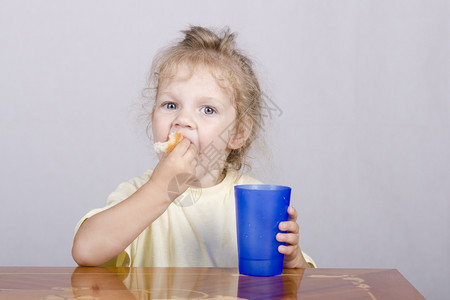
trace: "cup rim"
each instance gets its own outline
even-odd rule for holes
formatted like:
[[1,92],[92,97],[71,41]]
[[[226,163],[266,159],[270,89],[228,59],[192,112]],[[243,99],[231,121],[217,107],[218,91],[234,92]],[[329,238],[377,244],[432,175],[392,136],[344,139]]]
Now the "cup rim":
[[246,190],[265,191],[276,191],[291,190],[291,187],[281,185],[269,184],[245,184],[241,185],[235,185],[235,187],[233,188],[240,190]]

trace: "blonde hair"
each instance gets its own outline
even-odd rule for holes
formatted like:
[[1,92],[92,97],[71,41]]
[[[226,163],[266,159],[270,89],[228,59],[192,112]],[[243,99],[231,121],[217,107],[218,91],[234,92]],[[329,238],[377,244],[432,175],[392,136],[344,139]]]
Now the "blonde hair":
[[252,61],[237,48],[235,41],[236,35],[227,28],[218,33],[203,27],[193,26],[184,32],[184,39],[160,52],[153,61],[149,81],[150,88],[153,92],[152,100],[156,99],[161,79],[174,76],[179,65],[186,64],[194,72],[196,67],[200,66],[207,67],[221,88],[230,88],[233,96],[233,102],[236,112],[236,126],[233,134],[239,134],[249,129],[249,135],[242,147],[238,149],[232,149],[226,160],[226,168],[230,167],[238,171],[244,166],[250,167],[245,160],[251,144],[256,137],[261,123],[262,99],[263,95],[258,81],[254,72]]

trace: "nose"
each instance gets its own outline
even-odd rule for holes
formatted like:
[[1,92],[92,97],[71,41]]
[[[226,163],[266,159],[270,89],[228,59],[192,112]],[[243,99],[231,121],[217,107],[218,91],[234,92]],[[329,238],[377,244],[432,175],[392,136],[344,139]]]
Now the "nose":
[[192,112],[186,109],[180,109],[179,112],[173,122],[173,126],[175,127],[182,128],[187,128],[191,129],[195,128],[195,121]]

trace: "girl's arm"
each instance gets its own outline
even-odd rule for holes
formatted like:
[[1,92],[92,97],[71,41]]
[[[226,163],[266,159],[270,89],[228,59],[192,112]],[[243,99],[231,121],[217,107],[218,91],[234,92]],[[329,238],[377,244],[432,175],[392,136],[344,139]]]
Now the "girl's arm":
[[154,170],[148,182],[141,187],[131,196],[118,204],[87,219],[78,230],[74,239],[72,251],[73,258],[79,265],[88,266],[94,266],[101,265],[119,254],[146,228],[154,222],[168,207],[174,199],[188,188],[188,184],[176,187],[178,191],[169,191],[169,183],[179,175],[194,174],[197,163],[197,151],[194,145],[190,143],[188,139],[183,139],[172,152],[163,157]]

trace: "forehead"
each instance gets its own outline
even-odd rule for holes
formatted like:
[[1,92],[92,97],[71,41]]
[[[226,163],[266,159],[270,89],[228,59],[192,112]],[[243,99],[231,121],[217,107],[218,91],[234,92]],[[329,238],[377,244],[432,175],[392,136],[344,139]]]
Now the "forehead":
[[203,78],[212,77],[219,88],[223,89],[227,93],[233,94],[230,80],[225,76],[226,72],[218,67],[215,67],[203,64],[197,64],[186,62],[183,62],[166,67],[159,75],[158,82],[158,90],[165,87],[173,80],[188,80],[195,75]]

